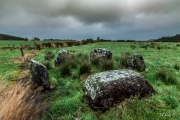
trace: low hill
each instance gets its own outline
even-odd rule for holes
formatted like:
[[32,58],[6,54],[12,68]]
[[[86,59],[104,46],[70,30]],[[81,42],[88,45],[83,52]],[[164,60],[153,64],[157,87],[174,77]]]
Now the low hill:
[[23,38],[10,35],[4,34],[0,34],[0,40],[22,40],[27,41],[28,39],[27,38]]
[[176,34],[178,35],[172,36],[162,37],[155,40],[153,41],[158,42],[180,42],[180,34]]

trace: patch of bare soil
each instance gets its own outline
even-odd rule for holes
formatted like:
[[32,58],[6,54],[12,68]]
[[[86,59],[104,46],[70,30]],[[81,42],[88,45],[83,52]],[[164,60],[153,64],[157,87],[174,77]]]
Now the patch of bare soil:
[[0,83],[0,94],[4,89],[5,87],[3,83]]

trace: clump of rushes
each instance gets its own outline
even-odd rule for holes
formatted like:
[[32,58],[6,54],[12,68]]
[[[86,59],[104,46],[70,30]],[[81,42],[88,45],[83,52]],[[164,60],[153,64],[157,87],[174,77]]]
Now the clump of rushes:
[[130,53],[128,52],[126,52],[122,54],[120,58],[120,67],[123,68],[127,68],[128,66],[127,61],[130,55]]
[[99,59],[92,59],[91,62],[92,65],[97,66],[98,66],[100,62]]
[[119,62],[120,58],[116,56],[115,58],[114,56],[114,60],[117,62]]
[[48,61],[52,60],[54,58],[54,54],[50,51],[46,51],[45,54],[44,59]]
[[83,55],[82,57],[82,61],[89,61],[89,56],[87,55]]
[[113,60],[106,60],[102,61],[102,67],[101,67],[103,71],[106,70],[113,70]]
[[73,69],[77,68],[78,65],[77,64],[75,61],[71,61],[71,63],[70,64]]
[[84,54],[80,53],[79,52],[78,57],[82,57],[83,55]]
[[173,75],[169,75],[167,79],[166,85],[167,84],[173,84],[173,85],[177,84],[177,80],[176,77],[172,76]]
[[179,103],[177,99],[177,98],[171,96],[169,97],[165,96],[163,99],[163,101],[165,101],[167,105],[173,109],[177,108]]
[[176,84],[177,82],[177,80],[175,76],[173,76],[171,72],[164,69],[164,68],[159,70],[158,70],[156,74],[159,79],[163,82],[168,85]]
[[158,78],[162,79],[160,80],[165,80],[167,77],[167,72],[164,68],[159,70],[158,70],[156,74]]
[[69,62],[69,65],[72,66],[70,67],[74,69],[78,67],[78,62],[79,62],[74,55],[69,55],[68,59],[64,59]]
[[84,75],[82,74],[90,73],[91,69],[91,66],[87,63],[82,63],[84,64],[80,65],[79,71],[79,75]]
[[61,68],[61,72],[60,70],[62,76],[64,77],[72,75],[71,74],[71,68],[69,63],[68,62],[63,64],[62,64]]
[[82,63],[82,61],[85,62],[89,62],[89,57],[90,56],[80,53],[75,57],[79,59],[76,59],[76,60],[78,63]]
[[174,64],[174,69],[179,70],[180,68],[180,66],[178,64]]
[[52,67],[49,61],[45,61],[41,63],[48,69],[48,70],[52,68]]

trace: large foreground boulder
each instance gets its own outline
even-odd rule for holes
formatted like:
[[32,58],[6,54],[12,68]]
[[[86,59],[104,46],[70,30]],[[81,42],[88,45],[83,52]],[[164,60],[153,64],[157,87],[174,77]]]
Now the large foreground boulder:
[[127,61],[128,68],[130,68],[141,72],[145,71],[145,65],[144,60],[142,56],[135,53],[136,54],[131,55]]
[[151,94],[156,92],[155,91],[153,88],[145,78],[138,73],[134,71],[130,70],[111,70],[113,71],[108,71],[95,74],[88,77],[85,82],[84,87],[85,95],[87,98],[90,104],[95,108],[102,108],[104,109],[112,107],[114,104],[122,101],[126,98],[130,97],[131,96],[137,96],[140,98],[151,95]]
[[64,59],[68,57],[69,53],[67,50],[60,50],[56,56],[56,58],[54,62],[54,65],[57,66],[59,66],[62,62],[63,64]]
[[42,64],[34,60],[31,60],[30,67],[30,77],[33,85],[37,87],[41,86],[45,89],[49,89],[50,88],[50,84],[48,72],[47,68]]
[[91,60],[97,59],[100,60],[105,60],[112,59],[112,53],[108,50],[104,48],[98,48],[94,49],[92,52],[91,50],[90,56]]

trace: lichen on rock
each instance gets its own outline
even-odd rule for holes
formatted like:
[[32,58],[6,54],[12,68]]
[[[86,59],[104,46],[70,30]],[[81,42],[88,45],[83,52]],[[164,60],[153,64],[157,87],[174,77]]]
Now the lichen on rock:
[[54,62],[54,65],[57,66],[58,66],[64,62],[65,58],[67,58],[69,54],[70,53],[66,50],[60,50],[56,56],[56,58]]
[[107,60],[112,59],[112,53],[108,50],[104,48],[98,48],[94,49],[92,52],[91,50],[90,56],[91,60],[97,59],[98,60]]
[[127,61],[128,68],[130,68],[141,72],[145,71],[145,66],[146,68],[144,60],[142,56],[143,55],[140,55],[136,53],[134,54],[132,54]]
[[89,102],[93,107],[97,108],[109,108],[113,106],[114,104],[124,100],[124,99],[129,97],[131,96],[135,96],[144,97],[152,94],[156,92],[155,91],[151,85],[149,83],[143,76],[136,72],[132,70],[111,70],[113,71],[108,71],[95,74],[88,77],[85,81],[84,88],[85,92],[85,96],[87,97]]

